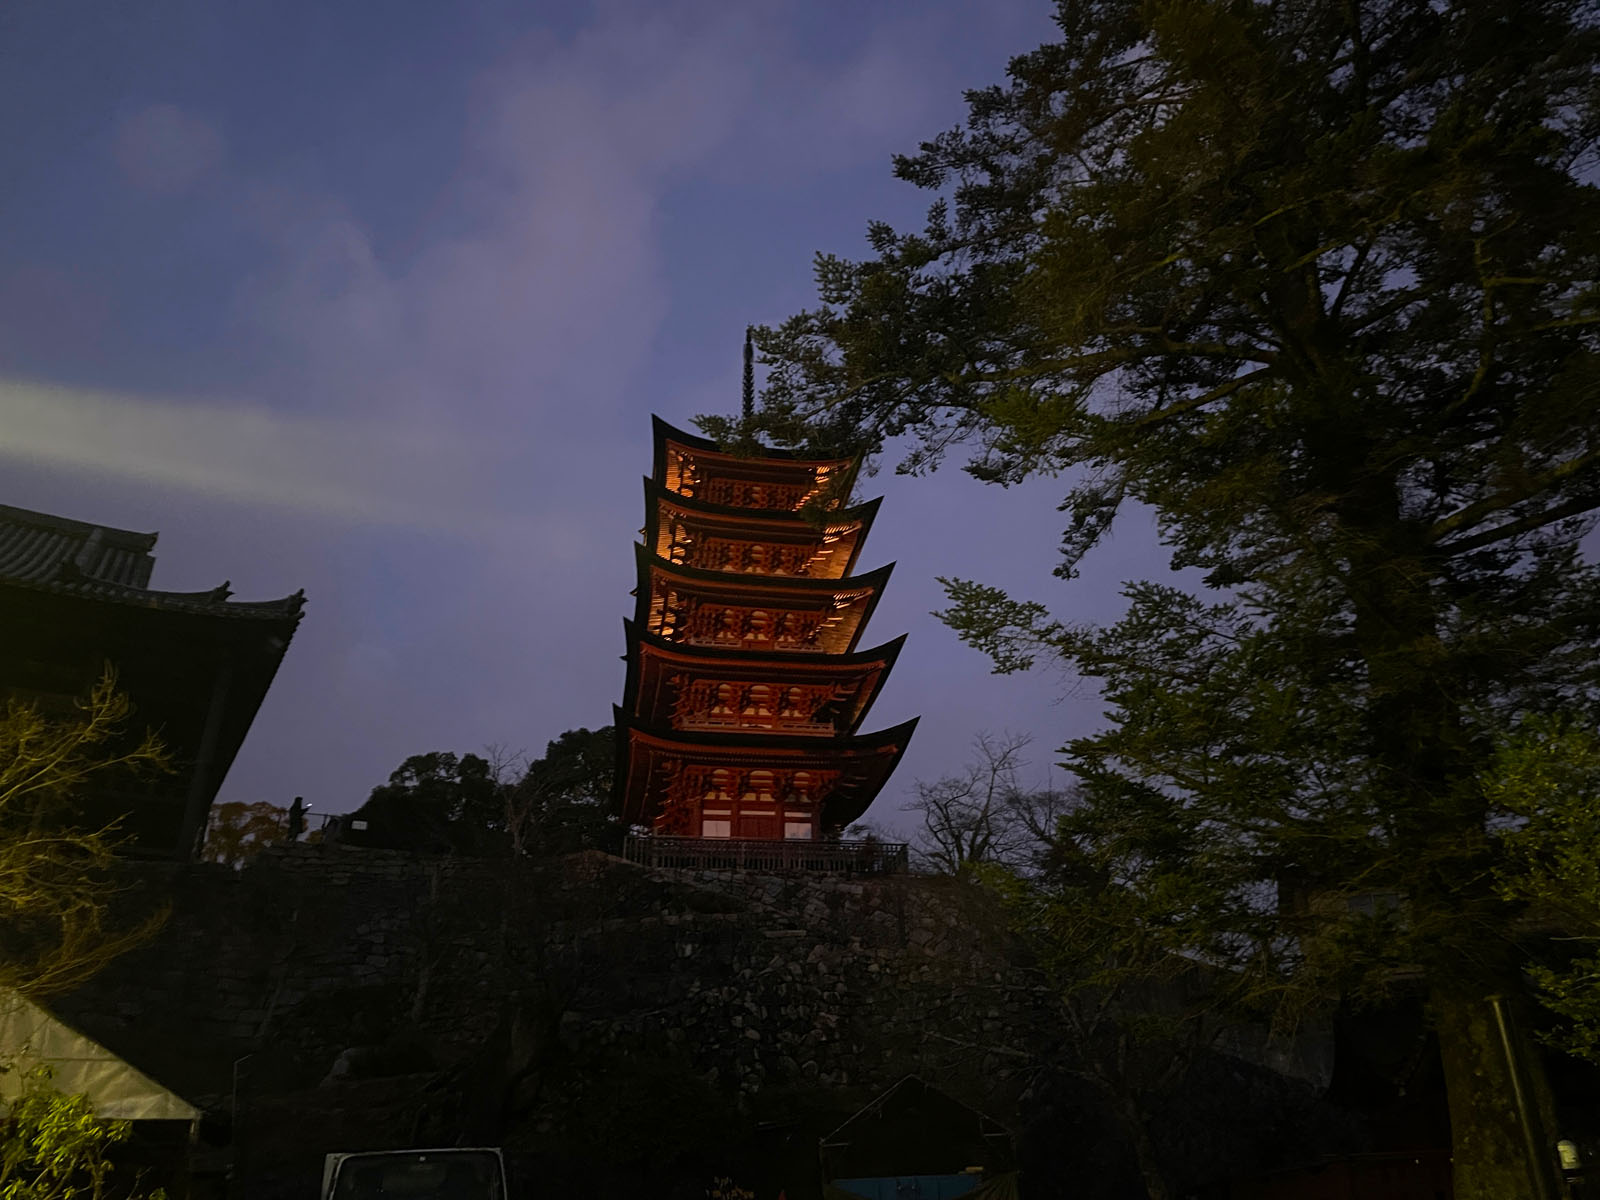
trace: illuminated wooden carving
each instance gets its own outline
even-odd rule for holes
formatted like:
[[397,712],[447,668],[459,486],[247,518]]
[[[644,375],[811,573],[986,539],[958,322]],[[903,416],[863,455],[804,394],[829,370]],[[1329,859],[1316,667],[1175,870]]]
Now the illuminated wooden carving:
[[639,631],[632,622],[627,622],[629,675],[625,688],[628,718],[649,728],[762,730],[830,738],[853,733],[879,690],[903,643],[903,639],[851,654],[781,655],[678,645]]
[[792,511],[767,512],[706,503],[683,496],[653,480],[645,480],[646,519],[643,544],[658,557],[670,563],[710,571],[839,580],[850,574],[876,512],[877,502],[825,514],[816,520],[798,518]]
[[835,834],[864,811],[897,763],[916,721],[867,737],[855,733],[900,649],[900,640],[867,652],[855,647],[889,574],[888,566],[858,577],[851,574],[877,505],[844,506],[856,468],[852,460],[803,460],[775,450],[742,457],[656,421],[655,476],[646,482],[647,521],[637,552],[639,579],[634,620],[627,622],[629,671],[617,720],[619,751],[617,801],[623,820],[666,837],[812,839]]
[[639,547],[640,578],[635,619],[642,630],[671,642],[683,645],[808,653],[848,653],[853,650],[892,568],[886,567],[862,576],[831,580],[678,567]]

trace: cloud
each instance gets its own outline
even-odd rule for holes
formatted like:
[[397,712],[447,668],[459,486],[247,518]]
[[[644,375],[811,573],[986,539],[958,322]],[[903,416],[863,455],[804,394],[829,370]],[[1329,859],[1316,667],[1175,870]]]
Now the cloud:
[[269,346],[283,385],[301,405],[421,413],[525,438],[587,437],[617,420],[669,303],[658,229],[660,201],[674,173],[691,169],[726,141],[750,82],[740,43],[749,35],[738,19],[707,22],[637,15],[578,33],[569,43],[537,36],[511,48],[472,82],[469,116],[453,174],[432,184],[440,193],[429,209],[450,214],[448,229],[408,256],[384,256],[371,226],[337,197],[294,193],[273,182],[250,184],[241,203],[248,224],[268,245],[268,264],[240,286],[236,302],[238,328]]
[[675,295],[666,274],[661,232],[662,207],[678,182],[704,175],[746,183],[784,159],[783,172],[806,174],[884,153],[883,140],[930,104],[936,86],[916,71],[917,37],[896,26],[837,60],[819,64],[798,58],[793,34],[772,19],[728,9],[603,5],[597,22],[562,40],[542,33],[512,44],[470,83],[467,121],[447,175],[419,166],[416,185],[436,192],[422,208],[447,215],[435,232],[408,240],[422,249],[402,255],[389,251],[371,223],[338,196],[295,193],[274,180],[252,183],[242,206],[270,254],[236,294],[237,318],[244,336],[264,341],[294,404],[423,412],[542,442],[613,434],[630,411],[637,417],[637,380]]
[[183,193],[220,164],[225,154],[222,136],[212,125],[170,103],[152,103],[122,118],[117,127],[113,143],[113,154],[127,181],[138,190],[157,196],[173,196]]
[[206,496],[283,507],[342,522],[391,524],[457,534],[486,532],[495,528],[488,485],[502,459],[492,444],[451,430],[385,420],[334,418],[276,412],[257,406],[183,402],[0,380],[0,457],[189,489]]

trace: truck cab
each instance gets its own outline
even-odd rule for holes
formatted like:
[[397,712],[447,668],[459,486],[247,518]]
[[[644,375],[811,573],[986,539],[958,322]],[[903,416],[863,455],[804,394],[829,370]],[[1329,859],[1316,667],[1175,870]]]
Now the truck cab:
[[503,1154],[499,1148],[480,1147],[460,1148],[441,1148],[340,1153],[326,1155],[320,1200],[507,1200],[508,1190]]

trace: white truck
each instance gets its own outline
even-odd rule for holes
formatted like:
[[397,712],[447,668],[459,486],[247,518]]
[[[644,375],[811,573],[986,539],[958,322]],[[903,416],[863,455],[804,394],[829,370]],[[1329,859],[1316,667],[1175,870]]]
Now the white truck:
[[322,1200],[508,1200],[508,1188],[503,1154],[499,1148],[475,1147],[332,1153],[325,1157],[321,1195]]

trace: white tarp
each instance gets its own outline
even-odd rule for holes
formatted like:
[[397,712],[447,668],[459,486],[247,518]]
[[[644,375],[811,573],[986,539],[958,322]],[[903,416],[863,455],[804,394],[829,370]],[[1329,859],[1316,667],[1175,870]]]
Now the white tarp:
[[191,1120],[199,1115],[199,1110],[87,1037],[68,1027],[41,1007],[14,992],[0,989],[0,1064],[12,1068],[0,1074],[0,1103],[17,1097],[20,1074],[42,1063],[53,1068],[53,1086],[63,1093],[88,1095],[97,1116],[110,1119],[153,1120]]

